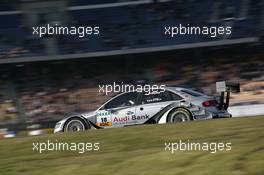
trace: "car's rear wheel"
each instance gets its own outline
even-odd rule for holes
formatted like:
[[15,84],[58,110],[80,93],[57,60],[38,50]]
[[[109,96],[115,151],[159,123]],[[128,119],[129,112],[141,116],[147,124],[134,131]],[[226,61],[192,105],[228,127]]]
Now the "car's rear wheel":
[[71,118],[73,119],[69,119],[65,125],[64,130],[64,132],[76,132],[83,131],[87,129],[88,129],[87,125],[82,119],[76,118]]
[[190,121],[192,118],[192,116],[190,112],[185,109],[181,108],[177,108],[179,109],[176,109],[172,111],[168,114],[168,122],[171,123],[177,123]]

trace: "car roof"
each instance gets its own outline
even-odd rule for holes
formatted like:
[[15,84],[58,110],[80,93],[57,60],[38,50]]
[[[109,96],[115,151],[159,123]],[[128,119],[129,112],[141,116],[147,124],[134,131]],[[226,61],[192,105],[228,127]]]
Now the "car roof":
[[165,89],[175,91],[180,91],[186,89],[187,90],[191,90],[186,88],[181,87],[167,86],[166,85]]
[[[190,93],[199,94],[197,95],[205,96],[207,95],[198,91],[193,90],[189,88],[179,87],[169,86],[164,89],[169,90],[179,93],[187,93],[190,95]],[[187,92],[191,92],[189,93]]]

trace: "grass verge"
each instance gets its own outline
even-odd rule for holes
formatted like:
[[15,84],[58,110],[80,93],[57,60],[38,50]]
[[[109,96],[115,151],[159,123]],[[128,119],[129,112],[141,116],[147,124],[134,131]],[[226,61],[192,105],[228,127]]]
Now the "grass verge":
[[[178,124],[154,125],[145,125],[122,128],[99,130],[91,130],[86,132],[69,134],[65,133],[57,134],[50,134],[42,136],[8,139],[0,141],[0,174],[5,175],[57,175],[88,174],[101,175],[105,174],[126,175],[136,175],[154,174],[167,175],[178,174],[182,175],[189,174],[203,175],[205,174],[224,175],[229,174],[240,175],[257,174],[261,175],[264,174],[264,117],[247,117],[243,118],[221,119],[216,120],[200,121]],[[32,143],[41,142],[47,142],[47,140],[55,142],[100,142],[100,150],[96,151],[86,152],[82,154],[70,151],[49,151],[41,153],[32,150]],[[214,154],[207,151],[177,151],[173,153],[165,150],[165,142],[179,142],[179,140],[193,142],[232,142],[232,149],[229,151],[219,151]]]

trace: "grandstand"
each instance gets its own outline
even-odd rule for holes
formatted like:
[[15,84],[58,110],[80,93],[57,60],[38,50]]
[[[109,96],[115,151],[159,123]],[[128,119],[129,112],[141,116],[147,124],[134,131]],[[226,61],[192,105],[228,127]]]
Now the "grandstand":
[[[0,20],[6,22],[0,24],[0,44],[1,48],[0,53],[1,62],[9,62],[8,58],[28,57],[26,60],[32,61],[41,59],[29,59],[32,57],[38,57],[45,56],[41,60],[53,58],[68,58],[67,56],[57,57],[55,55],[74,54],[70,56],[73,58],[101,55],[99,52],[105,51],[105,55],[109,54],[107,51],[117,51],[111,54],[141,52],[133,49],[144,48],[144,52],[156,50],[164,50],[175,49],[185,47],[198,47],[193,43],[205,43],[199,46],[233,44],[247,42],[256,42],[263,31],[263,26],[261,19],[263,16],[263,5],[262,1],[238,0],[216,2],[210,1],[196,1],[190,0],[186,1],[178,0],[155,1],[149,0],[125,1],[66,1],[58,0],[53,2],[33,1],[19,1],[16,5],[16,10],[6,2],[5,6],[9,7],[0,12]],[[99,37],[95,36],[87,38],[77,38],[73,36],[50,36],[41,39],[32,35],[32,26],[40,25],[46,23],[64,23],[77,26],[94,25],[100,26],[102,32]],[[184,24],[214,26],[232,26],[233,30],[232,35],[227,38],[226,36],[214,38],[197,35],[190,37],[186,36],[182,36],[172,39],[164,36],[164,26],[171,25],[175,26],[179,24]],[[56,12],[50,13],[52,9],[60,9]],[[15,62],[21,61],[25,59],[15,60]],[[39,6],[44,6],[40,11]],[[50,50],[51,45],[54,49]]]

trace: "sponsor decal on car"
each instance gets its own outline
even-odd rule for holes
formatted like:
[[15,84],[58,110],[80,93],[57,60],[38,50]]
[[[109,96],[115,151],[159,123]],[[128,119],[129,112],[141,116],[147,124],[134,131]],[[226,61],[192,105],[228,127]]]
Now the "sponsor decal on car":
[[99,112],[98,111],[97,116],[106,116],[111,115],[111,112],[107,111],[103,111],[105,112]]
[[145,120],[149,119],[149,115],[145,114],[146,115],[137,116],[133,115],[132,118],[132,120]]
[[124,116],[126,117],[114,117],[113,122],[123,122],[130,121],[130,120],[129,116]]
[[119,125],[134,124],[142,123],[147,120],[149,119],[149,115],[145,114],[147,115],[142,115],[138,116],[134,115],[130,116],[119,117],[117,116],[112,118],[113,124],[114,125]]
[[112,126],[112,122],[99,122],[95,124],[98,126]]
[[105,115],[98,116],[97,119],[96,125],[99,126],[112,126],[112,118],[109,112],[108,116],[107,113],[102,113]]

